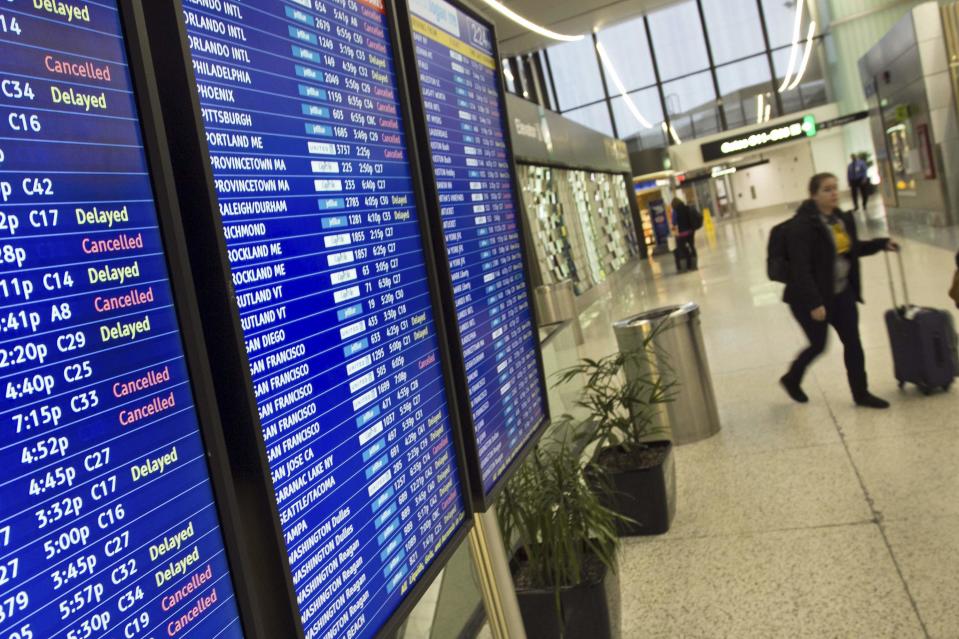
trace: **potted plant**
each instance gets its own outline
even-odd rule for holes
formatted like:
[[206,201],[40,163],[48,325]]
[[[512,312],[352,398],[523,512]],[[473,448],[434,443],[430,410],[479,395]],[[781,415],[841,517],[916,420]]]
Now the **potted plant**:
[[566,439],[554,447],[539,447],[509,482],[498,500],[497,509],[506,543],[518,540],[519,546],[512,563],[516,591],[528,639],[580,638],[605,639],[619,636],[619,588],[615,562],[619,541],[616,531],[617,515],[603,505],[585,480],[580,457]]
[[620,534],[626,536],[662,534],[669,530],[676,506],[675,467],[669,433],[663,422],[662,405],[673,400],[676,385],[668,368],[664,368],[664,355],[655,351],[653,340],[657,333],[655,329],[634,352],[617,353],[598,360],[584,359],[581,363],[558,374],[557,386],[575,382],[584,384],[575,405],[586,413],[585,419],[577,428],[577,436],[590,451],[587,475],[591,477],[607,477],[607,481],[592,480],[604,504],[622,516],[618,525]]

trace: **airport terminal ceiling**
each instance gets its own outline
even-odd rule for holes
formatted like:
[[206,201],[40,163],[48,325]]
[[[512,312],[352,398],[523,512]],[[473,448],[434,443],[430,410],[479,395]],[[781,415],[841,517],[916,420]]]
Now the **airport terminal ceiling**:
[[[532,21],[556,31],[571,34],[589,33],[595,28],[609,26],[648,11],[670,4],[676,0],[582,0],[575,2],[558,2],[554,0],[506,0],[503,4]],[[472,5],[495,23],[499,41],[500,55],[511,56],[547,47],[555,42],[529,31],[495,12],[481,0],[468,0]]]

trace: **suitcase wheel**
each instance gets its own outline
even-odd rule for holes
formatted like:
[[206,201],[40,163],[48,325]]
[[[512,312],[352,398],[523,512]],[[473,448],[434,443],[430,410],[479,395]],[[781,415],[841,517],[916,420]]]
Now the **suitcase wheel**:
[[898,386],[899,390],[903,390],[905,388],[906,384],[906,382],[902,380],[898,380]]
[[923,395],[928,396],[932,395],[933,391],[934,390],[930,387],[924,385],[920,385],[919,388]]

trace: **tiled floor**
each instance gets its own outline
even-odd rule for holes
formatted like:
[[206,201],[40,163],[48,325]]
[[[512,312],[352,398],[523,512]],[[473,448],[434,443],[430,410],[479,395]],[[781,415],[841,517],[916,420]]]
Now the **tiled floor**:
[[[677,448],[678,512],[670,534],[626,542],[622,562],[624,638],[877,637],[959,637],[959,408],[959,391],[927,398],[912,389],[900,393],[893,377],[883,313],[891,304],[882,256],[867,259],[864,270],[866,306],[861,307],[863,336],[873,391],[894,403],[890,412],[866,412],[851,405],[838,343],[815,366],[805,385],[813,401],[807,406],[793,405],[775,383],[804,340],[785,306],[779,302],[780,289],[764,277],[767,230],[785,215],[752,215],[719,224],[714,235],[699,238],[701,271],[676,276],[667,255],[657,265],[639,264],[586,314],[586,343],[579,355],[598,357],[616,348],[609,328],[612,321],[654,306],[691,300],[702,305],[705,337],[724,427],[713,439]],[[953,253],[942,247],[944,234],[902,240],[914,303],[947,308],[946,292],[954,269]],[[881,211],[873,210],[867,228],[884,228]]]

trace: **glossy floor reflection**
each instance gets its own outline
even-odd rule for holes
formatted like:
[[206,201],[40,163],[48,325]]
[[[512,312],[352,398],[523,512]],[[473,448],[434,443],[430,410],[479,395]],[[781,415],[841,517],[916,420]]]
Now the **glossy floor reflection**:
[[[622,559],[624,638],[813,637],[959,637],[959,463],[959,391],[926,398],[912,388],[900,393],[894,378],[883,314],[892,304],[882,255],[865,260],[862,329],[873,392],[894,402],[885,414],[854,408],[846,385],[839,344],[833,333],[830,350],[814,367],[804,386],[813,400],[806,406],[793,405],[775,383],[805,340],[780,299],[781,287],[765,279],[765,252],[768,230],[788,214],[785,210],[719,223],[713,235],[698,238],[701,270],[677,276],[669,255],[635,265],[614,278],[609,294],[583,314],[585,341],[579,356],[599,357],[616,349],[610,324],[637,311],[690,300],[702,305],[705,338],[724,428],[716,437],[677,449],[678,511],[672,532],[660,537],[628,541]],[[863,233],[872,234],[889,227],[900,230],[913,303],[944,308],[953,307],[946,295],[954,269],[955,231],[934,232],[886,222],[880,207],[861,217]]]

